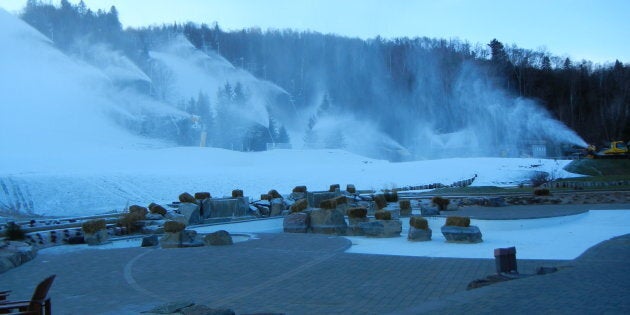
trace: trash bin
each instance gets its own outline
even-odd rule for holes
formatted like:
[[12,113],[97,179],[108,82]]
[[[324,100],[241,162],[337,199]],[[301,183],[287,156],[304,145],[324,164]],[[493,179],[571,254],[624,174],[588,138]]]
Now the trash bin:
[[516,247],[510,247],[508,248],[500,248],[494,249],[494,253],[497,273],[518,273],[517,269],[516,256]]

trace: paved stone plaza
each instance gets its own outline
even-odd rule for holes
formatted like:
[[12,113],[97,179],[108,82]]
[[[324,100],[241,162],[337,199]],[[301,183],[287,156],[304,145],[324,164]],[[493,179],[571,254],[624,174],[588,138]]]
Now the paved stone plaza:
[[343,237],[307,234],[258,234],[255,239],[230,246],[170,249],[128,248],[105,250],[86,250],[63,254],[41,252],[34,260],[0,275],[0,289],[12,289],[12,299],[28,299],[37,283],[50,274],[58,274],[51,291],[54,314],[136,314],[167,302],[190,301],[218,308],[231,308],[238,314],[270,312],[292,314],[409,314],[432,313],[448,314],[507,313],[584,313],[629,314],[630,308],[630,234],[606,241],[590,249],[574,261],[517,260],[521,274],[533,274],[539,266],[560,268],[556,273],[505,282],[478,289],[466,291],[468,282],[496,273],[493,253],[488,253],[488,259],[460,259],[352,254],[343,252],[353,244]]

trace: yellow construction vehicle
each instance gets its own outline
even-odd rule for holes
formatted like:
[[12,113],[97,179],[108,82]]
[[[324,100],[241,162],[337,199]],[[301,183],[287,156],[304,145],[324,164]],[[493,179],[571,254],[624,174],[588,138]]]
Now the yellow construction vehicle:
[[612,158],[630,158],[630,153],[628,148],[628,144],[623,141],[612,141],[609,146],[604,148],[598,152],[596,152],[594,146],[590,145],[588,149],[587,148],[588,153],[588,157],[593,158],[611,159]]

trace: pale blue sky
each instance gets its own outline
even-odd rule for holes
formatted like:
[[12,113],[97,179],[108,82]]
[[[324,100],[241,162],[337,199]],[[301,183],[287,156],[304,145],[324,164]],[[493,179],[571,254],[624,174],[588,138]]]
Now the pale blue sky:
[[[225,30],[231,30],[257,26],[264,30],[268,28],[288,28],[368,38],[378,35],[388,38],[405,36],[409,37],[422,36],[444,38],[457,38],[474,43],[487,43],[494,37],[506,44],[514,43],[523,48],[536,49],[543,47],[555,55],[568,56],[575,60],[586,59],[596,62],[609,62],[617,59],[630,64],[630,0],[433,0],[232,0],[83,0],[93,11],[99,8],[108,9],[112,4],[118,8],[123,26],[135,26],[190,21],[209,24],[215,21]],[[24,5],[25,0],[0,0],[0,7],[15,12]],[[57,4],[60,0],[43,0]],[[80,0],[69,0],[74,4]]]

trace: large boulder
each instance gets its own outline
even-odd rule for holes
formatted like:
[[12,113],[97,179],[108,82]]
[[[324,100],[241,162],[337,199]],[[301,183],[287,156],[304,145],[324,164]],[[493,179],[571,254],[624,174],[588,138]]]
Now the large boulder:
[[308,205],[313,208],[317,208],[320,207],[320,203],[324,200],[336,198],[336,197],[341,196],[341,192],[337,191],[332,192],[326,191],[317,191],[313,192],[307,192],[307,197]]
[[296,186],[292,191],[292,192],[289,197],[290,199],[295,200],[303,199],[307,198],[307,187],[305,186]]
[[109,243],[109,235],[107,230],[105,229],[101,229],[103,230],[99,230],[92,233],[84,233],[84,241],[89,245],[100,245],[104,244]]
[[207,234],[204,238],[204,243],[207,245],[217,246],[226,245],[231,245],[233,244],[233,240],[231,236],[227,231],[223,230],[219,230],[219,231],[213,233]]
[[19,266],[35,258],[37,251],[36,247],[32,245],[25,242],[15,241],[9,241],[5,243],[0,243],[0,274],[8,270]]
[[398,237],[402,231],[402,222],[399,220],[376,220],[374,221],[360,223],[359,226],[360,228],[366,236],[385,238],[386,237]]
[[363,230],[361,229],[360,224],[367,222],[369,222],[369,218],[365,217],[350,217],[349,215],[348,220],[348,228],[346,234],[349,236],[361,236],[365,235]]
[[194,196],[187,192],[183,192],[185,193],[180,194],[178,200],[182,203],[197,203],[197,201]]
[[421,229],[411,226],[410,227],[408,233],[408,240],[411,241],[430,241],[432,236],[432,230],[429,228],[425,229]]
[[441,213],[440,212],[437,206],[425,203],[421,203],[420,207],[421,215],[424,216],[431,216],[438,215]]
[[200,206],[195,203],[181,203],[178,208],[179,213],[183,215],[185,219],[184,222],[187,225],[199,224],[203,222],[200,212]]
[[282,213],[285,209],[285,203],[284,203],[282,198],[272,198],[270,202],[270,216],[278,216],[282,214]]
[[197,238],[197,232],[193,230],[184,230],[177,232],[166,232],[159,242],[162,248],[170,248],[191,247],[204,246]]
[[173,233],[167,232],[160,238],[159,242],[161,247],[164,248],[179,248],[181,245],[182,241],[181,232],[175,232]]
[[311,223],[311,229],[313,233],[324,234],[331,234],[344,235],[346,232],[348,226],[345,220],[344,213],[338,210],[334,209],[314,209],[311,213],[310,217]]
[[445,238],[447,242],[464,243],[477,243],[482,242],[482,234],[477,226],[470,226],[466,227],[458,226],[450,226],[446,225],[441,227],[441,231]]
[[295,212],[286,216],[283,221],[283,228],[284,232],[289,233],[307,233],[310,225],[310,217],[309,213],[303,212]]
[[153,235],[149,236],[143,237],[141,247],[151,247],[156,246],[159,244],[159,240],[157,236],[158,235]]
[[349,208],[348,200],[347,200],[346,196],[342,196],[344,195],[334,198],[336,209],[342,212],[342,213],[346,213]]
[[150,213],[146,215],[146,220],[163,220],[164,218],[164,216],[158,213]]

